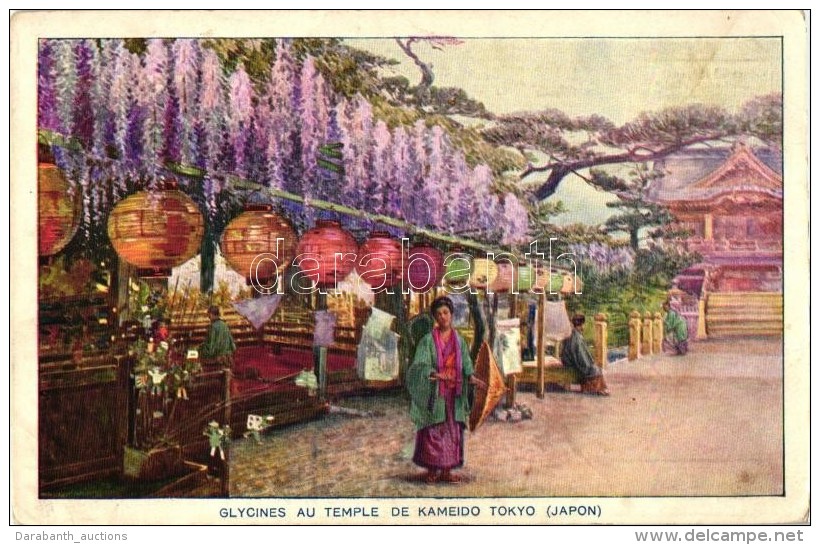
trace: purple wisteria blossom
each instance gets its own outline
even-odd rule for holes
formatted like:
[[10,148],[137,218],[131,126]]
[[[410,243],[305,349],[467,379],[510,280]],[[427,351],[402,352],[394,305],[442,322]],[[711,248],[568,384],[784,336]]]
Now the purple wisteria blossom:
[[38,51],[38,126],[43,129],[61,132],[61,127],[57,109],[57,93],[56,82],[58,71],[55,62],[54,40],[42,39]]
[[[321,199],[404,220],[419,228],[432,228],[461,235],[500,239],[505,245],[523,242],[527,233],[526,209],[514,195],[497,195],[492,172],[487,165],[468,166],[464,153],[455,147],[443,127],[419,119],[414,125],[391,127],[360,94],[348,99],[333,92],[310,55],[297,61],[289,40],[279,40],[267,80],[253,84],[241,64],[228,76],[215,51],[192,39],[148,39],[142,56],[129,51],[121,39],[94,40],[41,40],[38,55],[38,121],[40,128],[70,136],[84,149],[81,153],[54,146],[55,161],[83,191],[85,228],[100,223],[131,182],[147,181],[152,188],[170,162],[202,168],[205,207],[212,216],[217,213],[230,176],[237,176],[301,195],[309,201],[307,205],[283,201],[283,211],[299,228],[312,224],[314,214],[310,199]],[[350,229],[371,229],[372,222],[342,217]]]
[[631,248],[624,246],[613,247],[599,242],[592,242],[587,244],[573,244],[569,246],[570,253],[574,254],[579,262],[590,265],[594,270],[600,274],[609,274],[618,271],[633,269],[634,263],[635,255]]

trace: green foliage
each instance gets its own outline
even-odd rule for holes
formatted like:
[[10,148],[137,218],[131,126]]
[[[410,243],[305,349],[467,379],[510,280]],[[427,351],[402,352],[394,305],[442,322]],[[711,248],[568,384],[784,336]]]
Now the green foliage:
[[41,267],[39,277],[39,298],[46,299],[88,294],[96,291],[97,268],[91,261],[84,259],[78,259],[69,265],[65,260],[65,256],[61,255],[48,265]]
[[459,128],[449,132],[454,144],[463,150],[468,164],[473,167],[479,164],[487,164],[496,178],[506,172],[519,170],[525,166],[523,158],[512,149],[491,145],[483,139],[479,130],[475,128]]
[[740,130],[744,133],[754,136],[771,145],[780,146],[783,132],[783,109],[782,94],[770,94],[752,99],[743,106],[738,116]]
[[608,233],[617,232],[623,232],[629,235],[631,247],[637,252],[639,246],[639,230],[649,227],[665,226],[673,222],[674,218],[667,208],[645,199],[645,191],[652,182],[662,177],[662,172],[652,169],[645,163],[636,163],[629,173],[630,179],[624,179],[596,168],[590,169],[588,183],[600,189],[614,193],[619,197],[619,201],[606,203],[607,207],[619,209],[620,213],[609,217],[603,226],[603,230]]
[[[546,163],[539,165],[531,164],[521,174],[522,179],[535,172],[549,172],[550,176],[535,193],[541,199],[553,194],[566,175],[602,165],[652,161],[697,144],[723,143],[747,136],[754,136],[770,143],[778,143],[782,137],[782,99],[779,94],[755,98],[746,103],[737,115],[718,107],[698,104],[667,108],[660,111],[643,113],[635,119],[620,126],[616,126],[601,116],[571,117],[556,109],[499,116],[495,117],[495,124],[484,131],[483,136],[493,144],[513,147],[525,154],[527,150],[537,150],[550,157]],[[602,180],[602,185],[614,184],[612,191],[621,189],[614,179]]]
[[167,368],[169,364],[169,351],[167,343],[165,344],[150,342],[144,339],[139,339],[128,346],[128,354],[133,357],[136,363],[135,367],[135,371],[143,372],[155,367],[163,369]]
[[[365,51],[352,48],[346,45],[338,38],[298,38],[289,40],[295,59],[300,63],[309,55],[315,58],[317,68],[329,83],[335,92],[349,98],[359,94],[371,98],[379,94],[381,85],[377,69],[397,63],[396,62]],[[269,78],[271,68],[275,60],[278,43],[276,39],[270,38],[259,39],[217,38],[206,40],[204,46],[217,52],[227,75],[231,73],[241,64],[259,90]]]
[[603,273],[580,256],[578,260],[578,274],[584,283],[583,294],[568,298],[567,307],[570,313],[580,312],[588,316],[601,312],[606,313],[609,319],[609,344],[613,346],[623,346],[628,344],[628,320],[630,312],[637,310],[642,313],[659,311],[662,303],[666,299],[672,280],[679,272],[700,260],[700,256],[682,251],[674,245],[663,245],[650,243],[650,247],[636,251],[634,266],[630,269],[616,269]]

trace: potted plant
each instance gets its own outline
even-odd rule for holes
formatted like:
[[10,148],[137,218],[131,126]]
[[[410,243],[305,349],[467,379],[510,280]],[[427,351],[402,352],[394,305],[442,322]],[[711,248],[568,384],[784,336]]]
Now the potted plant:
[[131,378],[133,382],[133,431],[131,443],[124,448],[124,476],[144,480],[158,480],[178,474],[184,470],[181,447],[171,435],[178,404],[188,402],[188,391],[192,378],[200,371],[199,360],[187,358],[177,350],[175,340],[169,336],[162,307],[147,301],[140,301],[136,315],[146,332],[127,348],[133,363]]

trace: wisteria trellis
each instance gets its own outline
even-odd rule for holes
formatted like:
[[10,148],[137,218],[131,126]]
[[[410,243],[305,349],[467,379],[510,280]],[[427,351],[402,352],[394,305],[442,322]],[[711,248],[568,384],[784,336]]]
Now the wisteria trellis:
[[[82,146],[82,153],[54,147],[55,161],[78,183],[83,195],[86,227],[102,223],[113,205],[126,194],[126,180],[140,180],[150,188],[155,186],[168,164],[190,165],[204,171],[203,192],[209,215],[216,213],[218,201],[229,188],[225,181],[227,173],[258,182],[262,185],[371,212],[396,217],[418,227],[458,234],[468,226],[476,237],[511,244],[526,242],[527,231],[526,210],[514,195],[494,193],[492,171],[483,163],[471,168],[440,126],[428,127],[422,119],[412,126],[389,127],[374,116],[370,103],[359,95],[349,99],[333,92],[310,56],[298,63],[287,40],[277,40],[276,56],[267,81],[255,85],[241,66],[227,76],[216,53],[195,39],[148,40],[144,55],[129,52],[122,40],[46,40],[39,43],[38,128],[71,137]],[[317,161],[319,147],[331,142],[341,142],[343,174],[323,169]],[[313,224],[314,211],[300,204],[288,202],[283,209],[299,227]]]

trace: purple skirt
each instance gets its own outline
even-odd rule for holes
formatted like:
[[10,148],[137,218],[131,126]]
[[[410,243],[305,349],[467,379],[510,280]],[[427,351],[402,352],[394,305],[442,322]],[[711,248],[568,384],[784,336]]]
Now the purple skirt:
[[413,460],[415,464],[430,470],[448,470],[461,467],[464,463],[463,448],[463,424],[455,420],[455,389],[447,391],[444,395],[446,416],[445,421],[439,424],[432,425],[417,431]]

